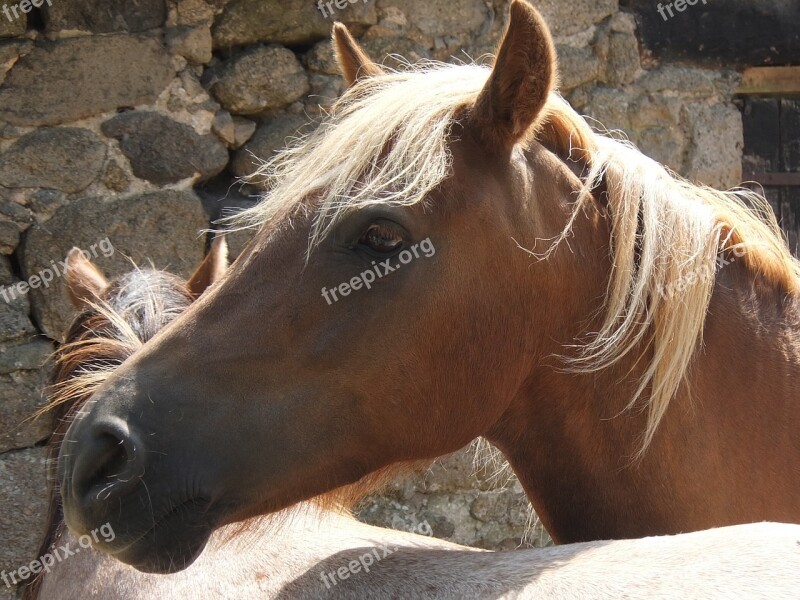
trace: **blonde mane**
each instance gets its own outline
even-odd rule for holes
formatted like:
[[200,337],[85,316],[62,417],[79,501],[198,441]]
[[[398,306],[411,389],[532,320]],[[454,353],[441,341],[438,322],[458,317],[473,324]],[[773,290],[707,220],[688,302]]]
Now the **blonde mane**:
[[[766,199],[753,191],[741,189],[723,192],[687,182],[639,152],[633,145],[593,131],[559,95],[553,93],[531,138],[544,139],[587,163],[589,171],[571,217],[556,245],[571,235],[571,226],[600,184],[606,186],[613,266],[607,289],[603,322],[588,342],[577,345],[577,354],[565,359],[572,372],[593,372],[615,364],[632,351],[653,353],[628,408],[645,396],[649,419],[639,454],[648,447],[672,397],[685,382],[692,358],[700,343],[713,288],[718,257],[735,256],[756,276],[792,295],[799,290],[800,264],[791,254]],[[256,227],[285,218],[313,198],[314,218],[309,244],[309,255],[343,215],[372,204],[417,205],[451,173],[451,157],[448,146],[451,123],[476,100],[491,71],[485,67],[427,62],[404,71],[360,80],[337,101],[330,116],[314,131],[264,165],[254,176],[265,178],[268,191],[260,204],[227,220],[233,227]]]
[[322,241],[338,220],[351,211],[377,204],[412,206],[418,204],[449,175],[451,163],[448,142],[451,125],[458,112],[473,103],[487,77],[487,69],[474,65],[456,66],[426,61],[404,72],[391,72],[383,76],[359,80],[334,104],[329,118],[323,121],[313,133],[301,138],[261,167],[250,179],[262,179],[268,191],[258,205],[224,220],[234,228],[257,227],[286,217],[312,197],[315,202],[315,215],[308,252]]
[[603,322],[590,341],[578,347],[578,356],[567,359],[571,372],[592,372],[608,367],[636,349],[651,348],[652,356],[627,407],[631,409],[648,390],[648,422],[638,456],[648,447],[669,403],[685,380],[693,357],[702,340],[703,329],[719,265],[739,259],[755,276],[793,296],[800,287],[800,263],[792,255],[766,198],[748,189],[721,191],[688,182],[638,151],[631,143],[596,134],[561,98],[553,97],[548,108],[549,132],[562,147],[570,148],[590,166],[570,221],[556,244],[570,235],[572,224],[587,202],[593,201],[592,190],[605,184],[611,228],[612,271],[607,289]]

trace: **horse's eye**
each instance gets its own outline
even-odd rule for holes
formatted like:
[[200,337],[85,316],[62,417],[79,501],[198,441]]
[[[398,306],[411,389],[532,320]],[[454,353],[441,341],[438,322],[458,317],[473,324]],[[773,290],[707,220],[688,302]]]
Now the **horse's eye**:
[[384,254],[391,254],[400,248],[403,243],[403,236],[391,226],[379,223],[373,223],[367,230],[359,240],[358,244],[370,249],[375,253]]

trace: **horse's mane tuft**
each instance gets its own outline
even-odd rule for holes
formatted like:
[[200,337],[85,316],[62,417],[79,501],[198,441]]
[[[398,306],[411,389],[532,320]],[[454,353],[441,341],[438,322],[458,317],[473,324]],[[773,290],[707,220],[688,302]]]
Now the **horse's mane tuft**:
[[706,317],[720,262],[738,260],[758,279],[793,296],[800,290],[800,263],[791,253],[768,201],[762,196],[748,189],[721,191],[687,181],[646,156],[628,142],[594,133],[580,116],[562,99],[553,95],[547,109],[550,126],[545,129],[553,142],[587,163],[589,169],[571,219],[556,244],[571,234],[571,226],[587,202],[593,202],[592,190],[603,188],[612,231],[611,246],[613,265],[605,300],[605,312],[602,324],[587,343],[578,344],[578,355],[566,359],[572,372],[593,372],[614,364],[631,352],[650,348],[652,355],[628,407],[633,407],[647,392],[648,422],[638,456],[648,447],[669,403],[685,380],[693,357],[701,342]]
[[65,404],[63,409],[71,413],[80,408],[102,382],[125,360],[191,304],[192,298],[184,280],[166,272],[147,269],[136,269],[113,282],[101,298],[89,304],[73,321],[65,337],[65,343],[55,353],[48,404],[43,410],[48,411]]
[[310,134],[296,138],[293,144],[266,163],[252,176],[256,179],[262,178],[268,189],[262,201],[252,208],[223,220],[232,229],[262,226],[289,216],[310,198],[314,198],[316,208],[308,253],[321,242],[340,218],[353,210],[376,204],[410,206],[420,203],[450,172],[451,160],[448,144],[452,123],[461,110],[474,102],[489,74],[486,68],[474,65],[455,66],[427,60],[404,71],[358,80],[335,104],[330,115]]

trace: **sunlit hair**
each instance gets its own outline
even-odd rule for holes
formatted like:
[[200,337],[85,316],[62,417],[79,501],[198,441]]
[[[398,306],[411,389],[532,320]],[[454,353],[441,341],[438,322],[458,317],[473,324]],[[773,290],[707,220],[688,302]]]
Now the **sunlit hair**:
[[184,281],[172,274],[151,269],[137,269],[113,282],[103,296],[88,304],[82,313],[77,316],[66,335],[66,343],[56,352],[49,405],[43,410],[50,410],[61,404],[78,405],[96,390],[120,364],[187,308],[193,299]]
[[[684,381],[700,341],[714,283],[713,271],[718,257],[743,248],[742,262],[759,278],[792,294],[797,292],[800,268],[790,253],[767,201],[755,192],[743,189],[724,192],[686,182],[637,150],[632,144],[595,132],[559,95],[553,93],[530,138],[544,140],[587,163],[589,171],[571,217],[556,245],[571,235],[571,226],[587,202],[595,202],[594,191],[603,183],[611,229],[612,271],[607,290],[603,324],[566,357],[567,368],[575,372],[593,372],[610,366],[631,353],[652,353],[629,407],[647,397],[648,423],[640,449],[647,448],[670,401]],[[231,227],[259,227],[288,217],[301,206],[314,212],[308,255],[342,216],[352,211],[372,204],[418,205],[451,174],[450,134],[453,121],[474,102],[491,72],[487,67],[426,62],[407,70],[360,80],[334,105],[331,113],[313,133],[299,138],[255,173],[266,180],[268,190],[261,203],[227,220]],[[713,273],[710,277],[691,277],[698,273]]]
[[448,141],[452,123],[458,111],[474,102],[488,72],[482,67],[471,65],[456,66],[426,61],[404,72],[391,72],[383,76],[359,80],[334,104],[329,118],[323,121],[313,133],[301,138],[261,167],[252,177],[263,181],[268,190],[259,204],[230,218],[227,223],[233,227],[259,226],[286,216],[310,197],[315,197],[315,214],[309,247],[309,252],[322,240],[341,217],[353,210],[376,204],[411,206],[419,203],[449,175],[451,163]]
[[571,226],[586,202],[593,202],[592,190],[605,184],[611,227],[612,271],[607,290],[603,323],[588,342],[578,347],[578,356],[568,358],[568,368],[575,372],[592,372],[608,367],[646,344],[653,354],[628,406],[632,407],[649,390],[649,418],[639,454],[649,445],[669,403],[684,381],[695,352],[701,343],[704,324],[715,281],[714,275],[719,258],[742,261],[755,276],[782,288],[788,295],[797,293],[800,280],[800,263],[792,256],[767,200],[751,190],[739,189],[725,192],[687,182],[646,156],[628,142],[592,133],[581,119],[562,99],[552,98],[550,110],[553,119],[561,120],[560,130],[571,133],[573,149],[580,139],[579,153],[591,166],[569,222],[556,244],[571,234]]

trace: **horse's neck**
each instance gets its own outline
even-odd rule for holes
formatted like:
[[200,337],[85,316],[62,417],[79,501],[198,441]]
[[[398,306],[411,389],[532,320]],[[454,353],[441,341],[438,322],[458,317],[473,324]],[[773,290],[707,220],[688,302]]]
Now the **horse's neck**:
[[565,374],[549,368],[529,379],[506,418],[488,436],[505,452],[549,532],[559,542],[666,534],[736,523],[767,520],[796,521],[797,466],[800,462],[800,401],[800,322],[796,300],[786,300],[781,292],[752,283],[752,276],[743,268],[731,264],[719,276],[706,321],[703,346],[697,353],[689,377],[690,385],[674,397],[652,443],[640,463],[633,460],[647,423],[644,410],[624,411],[634,391],[637,355],[602,372],[585,375]]

